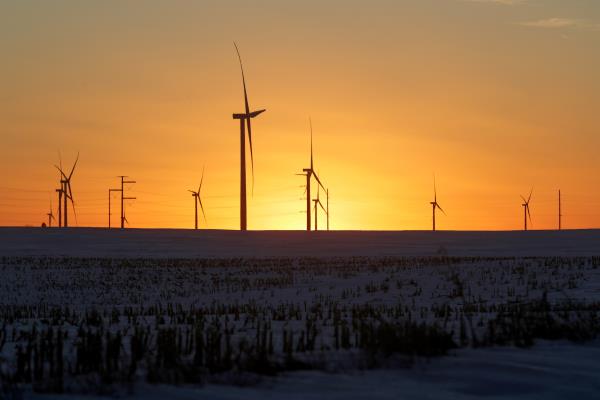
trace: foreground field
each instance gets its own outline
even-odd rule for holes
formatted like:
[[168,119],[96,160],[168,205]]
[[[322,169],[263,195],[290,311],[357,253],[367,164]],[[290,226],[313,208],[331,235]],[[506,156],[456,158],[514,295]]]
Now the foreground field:
[[[439,377],[438,385],[452,378],[452,368],[443,368],[436,357],[448,354],[474,360],[497,346],[509,349],[530,347],[540,340],[587,344],[587,349],[596,349],[600,323],[600,257],[578,257],[448,257],[443,255],[422,257],[358,257],[182,258],[3,257],[0,261],[0,372],[5,395],[33,391],[39,393],[150,394],[149,384],[158,384],[173,396],[171,384],[184,385],[180,392],[250,385],[257,394],[267,381],[276,389],[287,379],[290,386],[308,375],[322,386],[328,381],[323,372],[335,372],[330,382],[342,382],[344,377],[362,370],[366,385],[391,374],[404,381],[429,359],[448,375]],[[593,373],[588,381],[585,377],[573,393],[584,395],[595,386]],[[577,362],[600,370],[600,363],[582,359]],[[241,389],[215,393],[215,397],[227,398]],[[523,390],[523,395],[540,395],[540,390]],[[465,371],[474,366],[458,363]],[[404,394],[419,398],[419,392]],[[529,372],[536,379],[535,367]],[[328,393],[326,388],[313,394]]]

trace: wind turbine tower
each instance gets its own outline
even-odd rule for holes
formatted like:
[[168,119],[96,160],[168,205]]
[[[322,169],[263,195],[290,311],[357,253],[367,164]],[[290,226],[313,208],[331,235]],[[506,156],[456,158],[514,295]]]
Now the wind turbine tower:
[[330,212],[329,205],[329,191],[327,188],[326,193],[326,206],[327,226],[327,230],[328,232],[330,228],[328,227],[330,226],[329,223]]
[[58,194],[58,226],[61,227],[62,227],[62,210],[61,206],[62,202],[62,196],[63,192],[62,183],[60,188],[55,190]]
[[562,218],[561,199],[561,191],[559,188],[558,193],[558,229],[561,230],[562,230]]

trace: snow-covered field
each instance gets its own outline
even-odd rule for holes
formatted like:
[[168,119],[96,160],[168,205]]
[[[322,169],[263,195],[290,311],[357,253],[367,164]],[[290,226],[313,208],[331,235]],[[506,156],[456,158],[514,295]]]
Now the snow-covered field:
[[1,228],[0,239],[0,397],[66,398],[64,393],[149,398],[471,398],[483,396],[494,398],[594,398],[600,388],[600,236],[599,231],[527,232],[247,232],[159,230],[134,230]]

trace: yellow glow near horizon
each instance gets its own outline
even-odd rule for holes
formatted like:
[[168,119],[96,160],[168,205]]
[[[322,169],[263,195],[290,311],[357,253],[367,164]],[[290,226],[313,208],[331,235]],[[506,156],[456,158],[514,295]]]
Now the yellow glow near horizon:
[[[82,154],[73,181],[78,226],[107,226],[108,188],[118,188],[117,175],[127,174],[137,181],[127,194],[138,198],[127,202],[127,215],[132,227],[192,228],[194,207],[189,190],[197,188],[202,168],[206,167],[202,197],[207,216],[200,228],[239,228],[239,126],[230,114],[243,111],[241,79],[232,40],[237,40],[243,57],[251,108],[268,110],[253,121],[255,184],[253,197],[248,156],[248,229],[305,229],[304,177],[296,176],[309,163],[309,115],[314,125],[315,167],[330,191],[331,229],[430,229],[434,173],[438,184],[438,200],[448,214],[438,217],[438,229],[522,229],[523,212],[519,196],[532,191],[532,229],[554,229],[557,224],[557,189],[563,189],[564,228],[587,228],[600,226],[600,190],[592,183],[600,171],[596,151],[599,147],[600,55],[596,47],[600,36],[600,4],[580,3],[538,5],[429,0],[400,2],[311,2],[307,4],[267,1],[251,5],[241,2],[136,2],[108,1],[91,3],[63,0],[49,4],[27,1],[0,4],[0,126],[2,141],[0,148],[0,225],[41,225],[51,202],[56,207],[58,149],[67,168],[80,150]],[[547,26],[545,18],[565,15],[570,23],[560,27]],[[112,225],[118,225],[119,202],[114,196]],[[325,217],[321,213],[318,226],[325,227]]]

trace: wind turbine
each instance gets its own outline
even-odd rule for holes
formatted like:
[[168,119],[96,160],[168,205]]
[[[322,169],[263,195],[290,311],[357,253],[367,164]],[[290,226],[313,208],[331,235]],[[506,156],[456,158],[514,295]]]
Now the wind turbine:
[[320,191],[318,186],[317,189],[317,195],[316,199],[313,199],[314,205],[314,221],[315,231],[319,230],[318,229],[318,210],[317,206],[320,206],[322,210],[326,213],[327,213],[327,211],[324,207],[322,203],[320,202],[319,191]]
[[436,184],[435,179],[435,175],[434,177],[434,201],[429,203],[432,205],[433,221],[433,231],[436,231],[436,208],[440,210],[445,216],[446,214],[437,201]]
[[[77,164],[78,163],[79,153],[78,153],[74,164],[68,176],[64,172],[62,169],[62,161],[60,167],[55,165],[55,166],[60,172],[62,177],[61,180],[61,185],[62,195],[64,195],[63,204],[63,226],[68,228],[68,205],[67,198],[71,201],[73,212],[76,218],[74,202],[72,191],[71,182],[72,177]],[[62,196],[59,193],[59,200]]]
[[527,201],[521,194],[521,197],[524,203],[522,205],[524,208],[524,230],[527,231],[528,229],[527,220],[528,216],[531,223],[531,219],[529,203],[531,199],[532,191],[534,189],[531,189],[530,194],[527,199]]
[[245,231],[247,228],[247,213],[246,190],[246,168],[245,145],[245,130],[247,124],[248,134],[248,139],[250,150],[252,173],[252,189],[254,186],[253,156],[251,123],[251,119],[266,111],[264,108],[256,111],[250,111],[241,56],[236,43],[234,41],[234,45],[238,56],[241,71],[244,94],[245,112],[233,114],[233,119],[239,119],[240,123],[240,230]]
[[50,204],[49,213],[47,213],[48,219],[48,227],[52,227],[52,220],[55,220],[55,218],[53,214],[52,206],[52,202],[50,200]]
[[200,195],[204,172],[204,167],[202,173],[201,181],[199,185],[198,191],[189,190],[187,191],[191,192],[194,199],[195,211],[195,228],[197,231],[198,227],[198,204],[200,205],[204,218],[205,222],[207,220],[206,219]]
[[304,174],[298,174],[306,176],[306,183],[307,205],[306,203],[307,211],[307,231],[311,231],[311,195],[311,177],[314,176],[319,186],[325,190],[326,190],[320,180],[318,176],[314,170],[313,155],[313,135],[312,122],[309,117],[310,133],[310,167],[303,169]]

